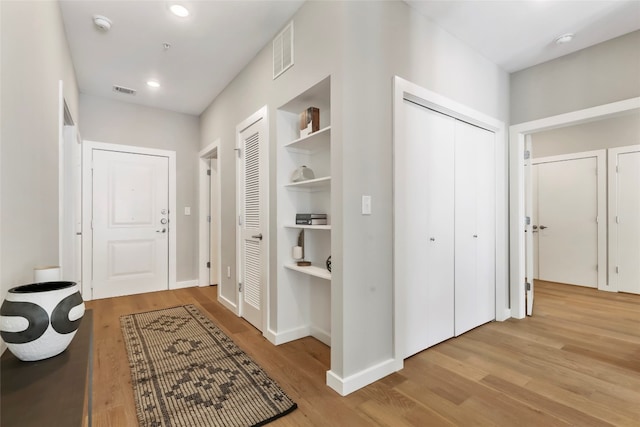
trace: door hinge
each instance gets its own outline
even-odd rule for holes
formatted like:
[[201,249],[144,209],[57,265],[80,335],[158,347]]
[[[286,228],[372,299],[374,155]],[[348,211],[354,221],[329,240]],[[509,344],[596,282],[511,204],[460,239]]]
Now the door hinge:
[[531,283],[527,282],[525,284],[525,291],[530,291],[531,289]]
[[238,158],[240,158],[242,153],[242,152],[241,148],[234,148],[234,151],[236,151],[238,156]]
[[619,173],[619,167],[617,164],[615,169],[616,171],[616,173]]
[[207,222],[211,223],[209,222],[211,222],[211,217],[209,214],[207,217]]
[[616,274],[619,274],[619,268],[617,265],[615,269]]
[[616,224],[620,224],[619,216],[616,215],[615,220]]
[[206,263],[206,268],[211,268],[211,263],[209,262]]
[[237,284],[240,286],[238,288],[239,292],[242,292],[242,283]]
[[599,265],[596,265],[595,268],[598,273],[599,270]]
[[531,217],[529,216],[525,216],[525,225],[530,225],[531,223]]
[[211,176],[211,170],[209,170],[211,169],[207,170],[207,175],[210,176]]
[[242,217],[240,214],[238,217],[238,225],[241,226],[242,224]]
[[531,154],[530,150],[525,150],[524,153],[524,160],[526,160],[530,159],[531,155]]

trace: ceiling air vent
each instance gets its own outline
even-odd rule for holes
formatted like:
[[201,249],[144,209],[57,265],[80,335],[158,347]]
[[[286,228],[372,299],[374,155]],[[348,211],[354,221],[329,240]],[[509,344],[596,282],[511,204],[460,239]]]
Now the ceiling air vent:
[[283,73],[294,64],[293,45],[293,37],[294,33],[293,26],[293,20],[277,35],[273,41],[273,79],[275,79]]
[[124,87],[122,86],[114,85],[113,87],[113,91],[116,92],[128,95],[134,95],[136,94],[136,90],[129,88]]

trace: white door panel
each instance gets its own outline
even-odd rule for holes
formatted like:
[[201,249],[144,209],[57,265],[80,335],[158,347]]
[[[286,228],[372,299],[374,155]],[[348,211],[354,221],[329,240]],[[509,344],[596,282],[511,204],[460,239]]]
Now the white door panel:
[[615,247],[613,263],[611,267],[613,279],[617,282],[618,291],[640,294],[640,146],[637,151],[630,151],[614,154],[617,162],[617,172],[615,176],[615,193],[613,193],[616,219],[612,222],[611,238]]
[[525,196],[525,217],[529,217],[529,222],[525,221],[524,233],[525,247],[525,281],[522,285],[526,284],[525,297],[525,309],[526,315],[533,316],[533,310],[535,291],[535,284],[533,278],[537,276],[537,270],[535,266],[537,250],[537,231],[533,227],[534,223],[534,203],[537,203],[537,199],[533,193],[533,189],[537,188],[535,168],[533,168],[532,159],[533,152],[531,135],[525,136],[525,153],[524,166]]
[[93,150],[93,298],[102,298],[168,289],[168,161],[167,157],[99,150]]
[[395,257],[398,286],[404,286],[406,299],[404,303],[405,310],[400,314],[406,334],[403,357],[407,357],[426,348],[452,337],[454,332],[453,318],[454,312],[453,266],[454,252],[453,244],[454,226],[453,196],[454,192],[453,170],[454,164],[454,119],[405,100],[404,104],[406,121],[404,141],[396,146],[395,191],[396,252]]
[[240,314],[258,329],[263,331],[263,316],[267,277],[267,241],[262,239],[266,236],[268,222],[266,218],[266,212],[268,207],[266,193],[266,119],[265,115],[259,115],[256,120],[248,120],[252,122],[245,128],[239,130],[238,141],[240,155],[239,170],[239,206],[241,222],[239,230],[239,276],[242,287],[240,295]]
[[494,133],[460,121],[456,121],[455,154],[455,332],[456,336],[495,318],[495,198]]
[[597,182],[597,158],[591,157],[578,159],[536,164],[538,183],[538,251],[539,276],[541,280],[592,287],[598,287],[598,230],[597,219],[598,213]]

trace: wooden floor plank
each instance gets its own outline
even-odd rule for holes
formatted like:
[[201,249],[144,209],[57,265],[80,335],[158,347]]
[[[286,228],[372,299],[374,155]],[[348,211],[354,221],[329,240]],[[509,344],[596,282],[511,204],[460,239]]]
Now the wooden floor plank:
[[534,317],[490,323],[406,359],[404,369],[343,398],[326,386],[326,371],[330,369],[330,348],[310,337],[277,346],[270,344],[258,330],[217,302],[216,287],[192,288],[86,302],[94,311],[94,336],[93,419],[96,426],[133,426],[137,420],[128,363],[119,322],[122,315],[193,303],[209,316],[283,388],[299,406],[297,410],[271,424],[275,427],[324,426],[427,426],[476,425],[520,426],[609,425],[640,426],[640,296],[605,292],[574,286],[535,282]]

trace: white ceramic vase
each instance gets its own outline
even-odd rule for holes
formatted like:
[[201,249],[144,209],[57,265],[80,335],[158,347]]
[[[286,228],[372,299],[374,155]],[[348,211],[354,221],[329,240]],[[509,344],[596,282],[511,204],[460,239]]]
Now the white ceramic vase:
[[79,286],[76,282],[54,281],[19,286],[9,290],[0,309],[0,333],[8,348],[18,359],[25,361],[36,361],[56,356],[66,349],[75,335],[85,311],[85,307],[79,290]]

